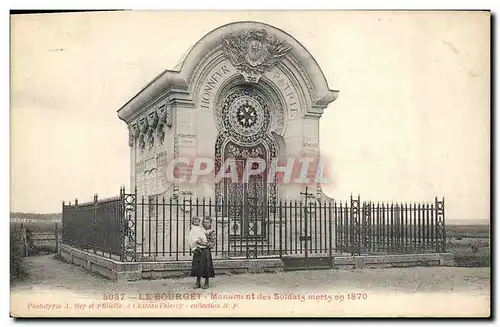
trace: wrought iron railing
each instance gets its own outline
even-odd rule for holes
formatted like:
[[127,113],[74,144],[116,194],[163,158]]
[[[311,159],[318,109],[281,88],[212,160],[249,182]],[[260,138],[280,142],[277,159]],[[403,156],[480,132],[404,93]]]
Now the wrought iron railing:
[[[435,199],[433,203],[392,204],[363,202],[357,197],[345,202],[327,201],[307,197],[303,200],[286,200],[263,204],[264,210],[251,210],[249,202],[222,201],[226,210],[219,211],[214,200],[210,198],[197,198],[189,195],[167,198],[156,196],[152,199],[138,196],[134,193],[127,194],[123,187],[118,197],[101,201],[95,194],[93,202],[81,204],[76,200],[74,204],[63,204],[63,243],[104,256],[123,261],[140,261],[189,260],[191,255],[188,238],[192,217],[212,216],[212,227],[215,231],[216,242],[212,250],[214,259],[232,258],[283,257],[331,257],[337,255],[389,254],[400,253],[446,252],[445,232],[444,200]],[[258,217],[252,212],[265,212]]]
[[74,205],[63,203],[62,208],[63,215],[62,224],[62,243],[66,244],[101,255],[117,259],[123,259],[124,231],[123,188],[119,197],[99,200],[97,194],[94,197],[93,201],[81,204],[75,199]]

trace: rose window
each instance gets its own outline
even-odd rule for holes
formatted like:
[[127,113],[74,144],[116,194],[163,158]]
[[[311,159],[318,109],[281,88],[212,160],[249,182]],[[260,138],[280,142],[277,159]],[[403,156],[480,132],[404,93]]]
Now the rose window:
[[245,95],[235,99],[232,103],[229,109],[230,119],[230,124],[233,130],[242,135],[254,135],[261,131],[261,130],[264,125],[264,109],[257,99],[251,96]]

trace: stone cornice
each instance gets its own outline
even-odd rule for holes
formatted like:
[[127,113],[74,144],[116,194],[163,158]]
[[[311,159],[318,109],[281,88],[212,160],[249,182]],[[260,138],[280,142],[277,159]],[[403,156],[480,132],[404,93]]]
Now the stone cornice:
[[319,99],[313,106],[314,107],[322,108],[323,109],[327,107],[329,103],[330,103],[334,101],[338,98],[339,91],[335,90],[329,90],[324,96],[324,97]]

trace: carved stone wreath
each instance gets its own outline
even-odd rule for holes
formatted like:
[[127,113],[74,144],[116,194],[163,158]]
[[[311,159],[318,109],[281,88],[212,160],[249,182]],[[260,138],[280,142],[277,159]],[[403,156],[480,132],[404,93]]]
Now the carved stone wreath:
[[257,83],[264,72],[269,70],[285,57],[286,54],[290,51],[291,47],[286,41],[278,39],[273,35],[269,33],[264,29],[247,29],[232,33],[223,38],[223,47],[225,53],[237,70],[241,72],[247,82]]

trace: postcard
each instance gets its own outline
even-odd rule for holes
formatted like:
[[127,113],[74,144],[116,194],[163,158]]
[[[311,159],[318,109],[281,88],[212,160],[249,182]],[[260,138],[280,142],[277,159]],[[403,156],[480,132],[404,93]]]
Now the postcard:
[[11,110],[10,316],[15,317],[487,317],[491,316],[490,195],[490,11],[142,11],[138,10],[11,14]]

